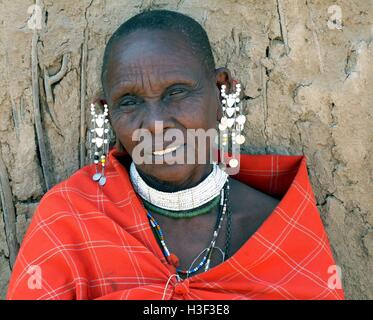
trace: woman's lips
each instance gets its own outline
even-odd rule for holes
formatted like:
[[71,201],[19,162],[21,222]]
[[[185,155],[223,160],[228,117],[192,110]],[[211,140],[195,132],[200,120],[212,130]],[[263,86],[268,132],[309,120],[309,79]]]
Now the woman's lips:
[[181,147],[185,145],[184,144],[180,144],[180,145],[167,148],[162,150],[154,151],[152,153],[153,155],[158,156],[162,156],[164,155],[172,152],[175,151]]
[[153,151],[152,154],[152,163],[157,164],[165,163],[170,164],[175,162],[176,160],[176,163],[184,163],[185,152],[187,152],[186,144],[184,143],[173,147],[169,147],[162,150]]
[[138,158],[132,154],[132,158],[135,163],[151,165],[156,164],[165,164],[169,165],[174,164],[187,164],[189,160],[188,154],[194,154],[194,148],[192,148],[186,143],[176,145],[172,146],[171,145],[167,146],[160,146],[157,148],[153,146],[152,148],[146,148],[143,155],[138,155]]

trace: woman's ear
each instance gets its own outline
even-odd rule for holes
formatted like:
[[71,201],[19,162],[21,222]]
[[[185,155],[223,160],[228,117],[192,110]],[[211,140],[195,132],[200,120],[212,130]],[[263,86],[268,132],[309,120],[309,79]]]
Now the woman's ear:
[[223,115],[222,104],[222,99],[219,87],[217,83],[214,89],[215,89],[216,106],[217,122],[218,120],[219,122]]
[[[232,93],[234,93],[235,89],[235,85],[240,82],[233,78],[229,69],[224,67],[223,67],[215,69],[216,84],[220,95],[221,86],[224,85],[226,86],[226,92],[227,94]],[[242,100],[244,96],[245,98],[244,89],[241,84],[241,92],[239,96]]]
[[217,118],[218,122],[223,117],[222,102],[221,104],[222,99],[221,92],[221,86],[225,84],[227,92],[230,92],[233,85],[233,80],[229,69],[224,67],[219,68],[215,69],[215,78],[217,94],[218,103]]
[[231,73],[229,69],[224,67],[219,68],[215,69],[216,84],[220,94],[221,86],[224,85],[225,85],[227,89],[227,93],[230,93],[233,86],[233,83],[234,81],[231,75]]
[[103,91],[98,91],[100,92],[96,92],[96,95],[95,93],[93,100],[92,98],[92,103],[97,104],[98,104],[103,107],[104,104],[107,104],[107,102]]
[[[103,92],[100,92],[96,94],[92,100],[92,103],[96,105],[96,106],[98,105],[102,112],[104,109],[104,105],[107,104],[107,101],[105,97],[104,96]],[[108,117],[109,121],[109,122],[111,126],[111,121],[110,116]]]
[[[127,152],[116,135],[112,138],[115,138],[115,141],[113,145],[112,142],[111,140],[110,142],[110,148],[113,147],[119,152],[124,154],[128,154]],[[107,104],[107,101],[103,94],[99,94],[92,100],[92,104],[93,103],[100,106],[100,108],[104,109],[104,104]],[[114,131],[114,129],[111,122],[110,111],[109,114],[108,118],[111,129],[112,130]],[[116,133],[114,132],[113,132],[114,134]]]

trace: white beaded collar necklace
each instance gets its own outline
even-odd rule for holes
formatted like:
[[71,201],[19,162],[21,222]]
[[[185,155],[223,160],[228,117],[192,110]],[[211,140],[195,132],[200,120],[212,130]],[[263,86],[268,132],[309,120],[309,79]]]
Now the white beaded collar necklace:
[[139,196],[153,205],[167,210],[176,211],[181,211],[195,209],[207,203],[219,195],[220,192],[228,178],[228,174],[217,165],[213,163],[213,170],[206,178],[197,185],[191,188],[175,192],[165,192],[157,190],[151,187],[142,179],[137,170],[133,161],[130,166],[130,175],[131,181],[135,190],[139,195]]

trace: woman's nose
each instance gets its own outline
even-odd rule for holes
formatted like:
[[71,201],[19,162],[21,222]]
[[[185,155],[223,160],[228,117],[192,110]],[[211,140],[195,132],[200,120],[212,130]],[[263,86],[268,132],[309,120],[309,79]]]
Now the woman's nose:
[[147,108],[145,108],[141,128],[149,130],[153,135],[158,135],[162,133],[166,129],[171,128],[175,128],[175,120],[172,115],[166,107],[161,101],[155,101],[148,103]]

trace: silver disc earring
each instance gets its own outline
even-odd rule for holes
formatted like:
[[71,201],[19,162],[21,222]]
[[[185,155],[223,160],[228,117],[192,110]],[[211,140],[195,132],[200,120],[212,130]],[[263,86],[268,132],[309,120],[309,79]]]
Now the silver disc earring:
[[[232,145],[240,145],[245,142],[245,138],[242,134],[243,128],[246,121],[246,117],[242,113],[239,96],[241,91],[241,86],[238,82],[235,86],[235,93],[229,94],[226,93],[226,85],[221,85],[221,90],[223,115],[218,126],[222,136],[222,140],[221,142],[223,147],[227,147],[229,140],[229,134],[230,136]],[[232,158],[229,162],[230,167],[236,167],[238,164],[238,159]]]
[[108,108],[107,104],[104,104],[104,112],[102,113],[96,114],[95,108],[95,104],[91,103],[91,125],[90,132],[91,140],[90,138],[91,146],[91,160],[95,165],[96,172],[92,177],[93,180],[97,182],[101,186],[105,185],[106,181],[105,170],[105,165],[107,165],[107,157],[109,149],[109,142],[108,135],[109,137],[108,120],[107,118],[108,114]]

